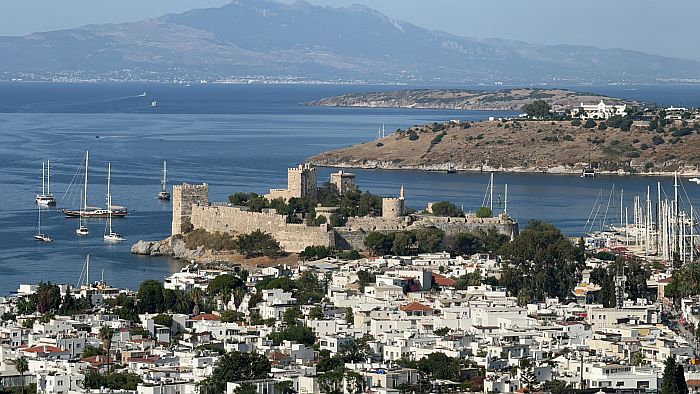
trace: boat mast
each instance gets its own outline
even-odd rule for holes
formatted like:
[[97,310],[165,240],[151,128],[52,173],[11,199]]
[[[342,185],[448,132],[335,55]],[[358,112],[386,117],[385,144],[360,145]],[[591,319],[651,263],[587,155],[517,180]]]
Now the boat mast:
[[45,162],[42,161],[42,196],[46,195],[45,190]]
[[108,163],[107,194],[107,204],[108,216],[109,214],[108,220],[109,234],[113,233],[112,232],[112,221],[111,200],[110,190],[111,178],[111,163]]
[[90,152],[86,151],[85,160],[85,175],[84,182],[83,203],[83,211],[84,213],[87,209],[87,195],[88,175],[88,167],[89,153]]
[[504,213],[507,214],[508,200],[508,185],[506,182],[505,186],[504,201]]
[[[50,160],[47,160],[47,194],[51,195],[50,188]],[[43,189],[42,192],[43,194]]]
[[493,173],[491,173],[490,180],[490,208],[493,213],[493,187],[494,187],[493,183],[494,181],[494,177]]
[[162,187],[162,191],[165,192],[166,190],[166,185],[167,167],[167,163],[168,162],[164,161],[163,176]]

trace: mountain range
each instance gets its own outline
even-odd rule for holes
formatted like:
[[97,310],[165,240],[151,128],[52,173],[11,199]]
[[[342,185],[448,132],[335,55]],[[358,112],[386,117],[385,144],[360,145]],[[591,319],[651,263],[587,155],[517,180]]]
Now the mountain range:
[[285,77],[331,80],[444,84],[465,83],[513,84],[532,83],[599,83],[622,82],[649,83],[700,79],[700,62],[652,55],[635,51],[571,45],[542,45],[499,39],[463,37],[439,31],[431,31],[403,21],[396,20],[361,4],[342,8],[313,5],[303,1],[287,4],[266,0],[238,0],[218,8],[200,9],[130,23],[91,25],[70,29],[36,33],[20,37],[0,37],[0,79],[17,76],[74,74],[88,76],[128,75],[132,78],[168,79],[172,77],[213,79],[246,76]]

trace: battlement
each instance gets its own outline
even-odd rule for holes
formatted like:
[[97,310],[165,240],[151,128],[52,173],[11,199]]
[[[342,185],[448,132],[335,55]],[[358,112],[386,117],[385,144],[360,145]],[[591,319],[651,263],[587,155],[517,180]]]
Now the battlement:
[[209,205],[208,192],[208,184],[204,183],[196,185],[184,183],[181,185],[173,185],[172,196],[172,207],[173,211],[172,222],[172,235],[182,234],[187,228],[191,226],[192,205]]

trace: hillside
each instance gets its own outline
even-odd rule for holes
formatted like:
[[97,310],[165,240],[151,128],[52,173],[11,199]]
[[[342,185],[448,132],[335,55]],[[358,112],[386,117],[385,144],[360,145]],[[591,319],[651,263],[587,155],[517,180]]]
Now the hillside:
[[455,124],[451,123],[426,125],[402,130],[381,139],[320,154],[308,159],[310,163],[321,166],[361,168],[408,169],[443,171],[450,169],[461,171],[482,171],[579,173],[592,162],[600,172],[631,173],[668,173],[676,171],[686,174],[697,174],[700,158],[697,154],[697,148],[700,144],[699,124],[691,134],[675,138],[669,129],[662,134],[635,127],[628,131],[609,128],[605,130],[589,129],[572,125],[570,121],[486,121],[482,122]]
[[393,19],[373,9],[359,5],[338,8],[313,5],[303,1],[285,4],[269,0],[237,0],[219,8],[199,9],[130,23],[91,25],[65,30],[34,33],[23,37],[0,37],[0,79],[35,79],[55,77],[84,79],[98,78],[114,80],[125,79],[171,80],[178,77],[193,80],[247,76],[283,78],[311,78],[327,80],[398,82],[417,84],[471,84],[500,82],[515,85],[544,82],[575,83],[645,82],[654,83],[700,78],[700,62],[652,55],[634,51],[569,45],[541,45],[509,40],[455,36],[441,31],[431,31],[409,23]]
[[516,111],[526,104],[539,99],[547,101],[554,110],[578,107],[582,103],[596,103],[602,99],[609,104],[629,104],[634,105],[640,103],[589,93],[583,93],[560,89],[515,88],[495,91],[452,89],[418,89],[381,92],[346,94],[322,99],[304,104],[310,106],[366,107],[373,108],[414,108],[437,109],[480,110],[493,110]]

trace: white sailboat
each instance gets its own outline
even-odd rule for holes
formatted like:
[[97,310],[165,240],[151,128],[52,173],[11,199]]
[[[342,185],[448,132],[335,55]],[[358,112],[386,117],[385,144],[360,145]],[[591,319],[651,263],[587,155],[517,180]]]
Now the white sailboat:
[[113,231],[112,226],[112,220],[111,197],[110,191],[111,181],[111,163],[109,163],[108,166],[107,191],[107,209],[109,213],[108,217],[107,226],[104,237],[103,237],[106,242],[119,242],[126,240],[121,235]]
[[47,163],[42,162],[42,190],[41,194],[37,194],[35,201],[38,204],[46,206],[51,206],[57,204],[53,195],[50,191],[50,160],[46,162]]
[[87,186],[88,172],[89,152],[86,150],[85,159],[85,182],[82,208],[77,210],[73,209],[64,209],[62,212],[69,217],[81,217],[104,218],[108,217],[108,216],[123,217],[127,215],[128,211],[126,207],[110,205],[109,203],[106,209],[95,207],[87,207]]
[[170,200],[171,195],[167,189],[167,163],[168,162],[164,161],[163,166],[163,180],[161,181],[162,185],[162,190],[158,193],[158,198],[162,200]]
[[[82,211],[86,205],[86,199],[83,198],[84,195],[87,195],[82,192],[81,193],[81,202],[82,200],[81,214],[79,217],[79,226],[76,230],[76,234],[83,236],[88,235],[89,231],[87,227],[83,224],[83,218]],[[87,187],[87,181],[85,184],[85,190]]]
[[52,240],[47,234],[42,233],[41,228],[41,205],[38,205],[38,215],[36,232],[34,236],[34,239],[38,241],[49,242],[53,241]]

